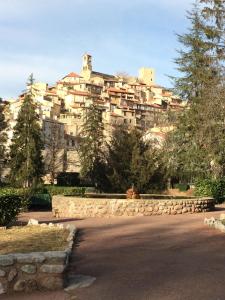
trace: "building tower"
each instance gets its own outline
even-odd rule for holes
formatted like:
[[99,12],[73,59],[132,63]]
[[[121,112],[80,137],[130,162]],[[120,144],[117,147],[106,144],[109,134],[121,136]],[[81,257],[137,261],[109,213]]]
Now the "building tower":
[[152,85],[155,84],[155,70],[152,68],[148,68],[144,67],[139,70],[139,79],[144,83],[148,85]]
[[81,73],[82,77],[83,77],[88,80],[89,79],[90,79],[92,71],[92,56],[86,53],[83,56],[82,64],[82,68]]

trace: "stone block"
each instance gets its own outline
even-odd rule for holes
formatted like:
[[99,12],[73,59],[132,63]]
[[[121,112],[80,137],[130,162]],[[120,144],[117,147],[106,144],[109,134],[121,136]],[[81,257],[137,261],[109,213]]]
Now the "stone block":
[[0,277],[5,277],[6,273],[5,271],[0,269]]
[[181,205],[175,205],[174,208],[176,210],[180,210],[184,207]]
[[30,265],[25,265],[21,267],[21,270],[25,273],[31,274],[35,274],[37,270],[36,265],[34,265],[28,264]]
[[15,284],[13,289],[15,290],[13,291],[24,291],[26,287],[26,281],[24,280],[18,280]]
[[18,272],[17,272],[16,268],[12,268],[9,272],[8,277],[8,282],[9,282],[13,281],[15,277],[16,277]]
[[19,292],[26,291],[24,292],[29,292],[33,291],[37,289],[37,285],[36,280],[32,279],[27,279],[29,280],[19,280],[15,283],[14,288],[13,286],[14,291]]
[[0,266],[8,266],[13,265],[14,261],[13,257],[9,255],[0,255]]
[[63,251],[49,251],[44,253],[45,257],[47,260],[49,262],[58,264],[59,263],[64,264],[66,260],[67,256],[67,254]]
[[59,274],[63,273],[63,272],[65,268],[65,266],[63,265],[43,265],[40,267],[40,271],[44,273],[48,273]]
[[39,287],[42,288],[49,290],[54,290],[63,288],[63,278],[59,277],[47,276],[49,277],[44,276],[46,277],[41,277],[39,281],[38,282]]
[[31,252],[33,253],[21,254],[15,254],[14,257],[17,261],[19,263],[43,263],[45,260],[46,259],[42,252]]
[[38,220],[34,219],[29,219],[27,226],[28,225],[38,225],[39,224]]
[[0,295],[6,293],[6,290],[1,282],[0,283]]
[[147,207],[146,211],[148,212],[152,212],[153,211],[153,207]]

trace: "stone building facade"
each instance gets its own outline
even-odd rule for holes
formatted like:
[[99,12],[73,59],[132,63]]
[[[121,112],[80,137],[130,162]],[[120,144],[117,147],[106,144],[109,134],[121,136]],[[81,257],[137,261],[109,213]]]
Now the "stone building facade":
[[[92,57],[88,54],[83,55],[81,74],[71,72],[58,81],[52,87],[45,83],[35,83],[32,88],[33,90],[33,97],[39,115],[44,137],[46,142],[46,154],[48,151],[48,140],[53,134],[53,129],[58,131],[59,149],[59,163],[57,168],[57,172],[79,172],[79,160],[77,152],[77,147],[80,134],[86,109],[93,103],[97,105],[101,111],[105,128],[105,132],[109,134],[113,127],[118,124],[126,124],[127,126],[139,128],[144,132],[146,137],[152,136],[163,127],[171,128],[173,121],[172,115],[176,115],[185,108],[184,102],[172,93],[170,90],[160,86],[155,83],[155,73],[154,69],[146,68],[141,68],[138,77],[134,77],[124,74],[112,75],[94,71],[92,64]],[[16,99],[6,100],[8,118],[10,121],[10,128],[8,132],[10,142],[18,113],[26,93],[26,91]]]

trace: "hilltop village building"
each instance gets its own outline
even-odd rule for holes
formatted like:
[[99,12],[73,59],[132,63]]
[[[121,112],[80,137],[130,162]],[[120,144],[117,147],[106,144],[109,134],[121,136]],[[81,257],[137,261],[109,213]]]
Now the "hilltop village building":
[[[106,134],[109,135],[115,125],[123,124],[143,130],[146,139],[156,138],[160,140],[174,123],[175,117],[184,107],[184,102],[172,93],[172,91],[160,86],[155,83],[155,73],[154,69],[148,68],[140,68],[138,77],[132,77],[124,74],[112,75],[93,71],[92,66],[92,56],[88,54],[83,55],[82,68],[80,74],[72,72],[60,79],[53,87],[45,83],[35,83],[32,88],[33,97],[40,119],[40,123],[42,127],[45,144],[45,149],[46,171],[48,172],[50,158],[53,151],[57,153],[56,170],[57,173],[79,173],[80,166],[77,151],[78,142],[86,109],[93,103],[97,105],[102,112],[103,121]],[[19,110],[25,96],[24,92],[16,100],[10,99],[6,102],[6,114],[11,127],[8,133],[10,143]],[[165,131],[159,129],[164,127]]]

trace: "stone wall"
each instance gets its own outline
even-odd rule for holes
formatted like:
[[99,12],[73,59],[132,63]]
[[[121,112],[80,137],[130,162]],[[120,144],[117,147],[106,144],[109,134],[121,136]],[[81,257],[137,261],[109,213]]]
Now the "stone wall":
[[[68,243],[68,247],[63,251],[36,252],[28,253],[16,253],[5,255],[0,255],[0,294],[15,292],[30,292],[34,290],[54,290],[62,288],[64,285],[64,272],[67,266],[70,253],[71,253],[74,236],[76,232],[76,228],[71,225],[67,225],[67,229],[70,231],[67,239]],[[64,227],[60,224],[62,229]]]
[[210,198],[204,198],[176,199],[165,199],[161,200],[157,199],[148,200],[142,199],[108,199],[86,198],[80,198],[57,195],[58,196],[53,196],[52,203],[53,212],[56,217],[73,217],[77,218],[90,217],[101,217],[124,216],[141,216],[164,215],[172,215],[190,213],[196,213],[209,211],[214,209],[214,200]]

